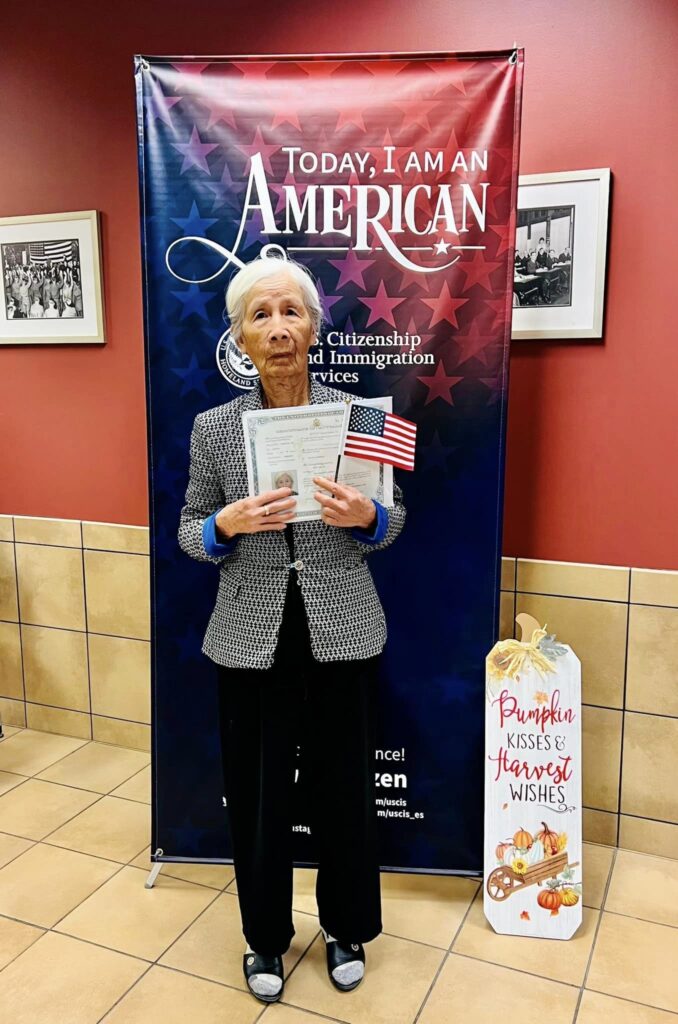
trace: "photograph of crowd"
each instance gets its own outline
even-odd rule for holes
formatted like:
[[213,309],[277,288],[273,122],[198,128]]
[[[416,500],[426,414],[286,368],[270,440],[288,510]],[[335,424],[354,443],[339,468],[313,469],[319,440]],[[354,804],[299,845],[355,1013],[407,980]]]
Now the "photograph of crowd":
[[572,273],[574,222],[574,206],[518,210],[515,255],[513,301],[513,306],[570,306],[572,302]]
[[4,284],[5,314],[7,320],[30,319],[83,318],[83,308],[79,241],[75,239],[5,243],[0,246]]

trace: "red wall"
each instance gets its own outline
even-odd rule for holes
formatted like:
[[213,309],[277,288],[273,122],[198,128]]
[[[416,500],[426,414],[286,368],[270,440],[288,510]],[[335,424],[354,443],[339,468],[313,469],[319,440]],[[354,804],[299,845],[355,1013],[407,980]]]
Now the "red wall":
[[674,0],[418,0],[327,5],[299,0],[290,5],[167,1],[153,5],[125,0],[101,6],[75,0],[66,6],[15,4],[5,25],[0,80],[0,216],[94,208],[102,211],[108,342],[104,347],[7,348],[0,350],[0,512],[147,524],[146,446],[132,55],[454,49],[504,48],[516,41],[526,49],[521,171],[530,172],[609,166],[614,172],[605,341],[601,342],[519,342],[512,345],[504,552],[529,557],[678,569],[676,379],[678,367],[674,306],[678,277],[676,198],[678,155],[678,3]]

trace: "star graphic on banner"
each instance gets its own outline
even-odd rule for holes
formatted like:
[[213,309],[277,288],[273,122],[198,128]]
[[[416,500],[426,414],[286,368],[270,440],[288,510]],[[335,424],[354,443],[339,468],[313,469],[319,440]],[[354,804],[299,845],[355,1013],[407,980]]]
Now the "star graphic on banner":
[[462,290],[466,292],[477,284],[492,294],[494,290],[490,280],[491,274],[501,266],[501,262],[487,261],[481,251],[476,250],[470,260],[464,260],[456,264],[456,269],[465,275],[465,285]]
[[362,62],[362,67],[376,78],[393,78],[408,65],[409,61],[397,61],[389,59],[381,60],[370,60]]
[[238,205],[238,194],[241,188],[241,183],[234,180],[231,174],[229,166],[227,161],[225,161],[222,174],[219,183],[209,182],[204,183],[204,188],[211,192],[214,197],[211,212],[212,213],[228,204]]
[[318,279],[317,284],[323,310],[328,313],[332,308],[335,305],[342,300],[343,296],[339,295],[332,295],[327,293],[323,285],[322,280]]
[[432,312],[432,316],[428,326],[432,327],[439,322],[444,320],[449,322],[454,328],[458,327],[456,312],[460,307],[466,304],[470,300],[466,299],[453,298],[450,293],[447,281],[444,281],[440,292],[438,296],[434,298],[422,298],[419,300],[431,308]]
[[415,351],[420,351],[425,348],[426,348],[430,341],[435,337],[435,333],[428,333],[424,334],[418,326],[415,319],[412,315],[405,331],[411,336],[417,335],[420,339],[420,342]]
[[436,95],[445,88],[452,86],[462,95],[466,95],[466,89],[462,75],[458,65],[448,60],[430,60],[425,63],[429,69],[434,72],[439,80],[439,84],[434,93]]
[[234,112],[230,107],[226,107],[219,97],[207,96],[201,96],[199,99],[201,104],[209,110],[209,115],[206,127],[208,131],[216,125],[222,122],[234,130],[237,130],[237,126]]
[[191,167],[196,167],[208,174],[210,173],[206,160],[207,155],[217,148],[217,143],[203,143],[196,127],[194,125],[189,142],[179,143],[174,142],[170,144],[185,157],[184,158],[180,172],[182,174]]
[[350,314],[346,320],[343,329],[343,333],[346,335],[354,333],[355,329]]
[[273,174],[270,157],[274,153],[281,149],[280,145],[274,144],[269,144],[264,141],[260,127],[258,125],[252,143],[248,144],[240,143],[235,143],[235,147],[243,153],[249,161],[255,153],[261,154],[263,165],[269,175]]
[[269,183],[269,189],[279,197],[274,212],[277,214],[284,210],[286,206],[286,193],[283,186],[291,186],[299,197],[303,188],[301,184],[297,185],[293,172],[288,170],[282,183],[278,184]]
[[339,270],[339,279],[336,286],[338,289],[344,284],[351,282],[358,284],[361,288],[365,288],[364,274],[368,268],[374,264],[376,260],[363,260],[357,257],[353,249],[350,248],[346,256],[343,260],[329,260],[328,262]]
[[192,353],[188,367],[184,368],[172,368],[172,372],[182,379],[182,383],[180,398],[192,391],[196,391],[208,398],[210,396],[206,387],[206,381],[217,371],[213,369],[205,370],[199,366],[195,353]]
[[447,254],[449,248],[451,243],[442,239],[434,244],[435,253],[439,255],[443,254]]
[[492,336],[481,332],[476,319],[474,319],[465,334],[454,333],[453,341],[459,346],[459,351],[457,361],[459,365],[472,358],[480,360],[487,367],[489,350],[499,343]]
[[494,175],[498,178],[510,178],[514,159],[514,150],[512,145],[508,146],[499,146],[493,147],[490,157],[491,161],[491,166],[495,171],[499,170],[498,164],[502,166],[503,173]]
[[267,243],[268,239],[268,235],[263,231],[264,225],[261,210],[255,209],[244,224],[245,229],[241,243],[241,248],[246,249],[253,245],[257,244],[261,246]]
[[336,70],[342,66],[342,62],[338,61],[329,61],[322,59],[317,60],[305,61],[297,61],[297,67],[305,73],[310,78],[317,78],[324,79],[329,76]]
[[427,405],[438,398],[451,405],[454,405],[451,390],[458,383],[464,379],[460,376],[448,376],[445,368],[444,361],[441,357],[440,361],[437,365],[434,374],[422,376],[417,375],[417,379],[429,389],[424,405]]
[[185,482],[186,478],[185,472],[180,472],[175,468],[171,466],[166,456],[162,456],[155,468],[154,479],[156,493],[164,493],[170,497],[174,497],[180,484]]
[[452,127],[445,143],[438,148],[442,153],[442,170],[435,175],[437,183],[442,178],[448,181],[451,169],[458,152],[462,150],[454,127]]
[[169,218],[182,229],[185,235],[192,235],[202,237],[211,226],[218,222],[216,218],[205,218],[200,216],[196,202],[193,200],[190,211],[187,217],[181,218],[173,217]]
[[477,378],[479,382],[489,389],[489,395],[486,404],[488,407],[497,403],[501,392],[500,381],[499,377],[495,376],[493,377]]
[[460,448],[460,445],[456,445],[450,446],[443,444],[437,429],[436,429],[429,444],[421,447],[422,467],[424,471],[447,471],[447,461],[448,457]]
[[489,225],[490,230],[498,236],[499,242],[495,255],[498,256],[512,248],[509,237],[510,224],[498,224],[496,225]]
[[302,131],[298,110],[303,106],[303,93],[297,83],[276,93],[274,104],[274,113],[271,124],[272,130],[283,124],[290,124],[293,128]]
[[487,299],[483,299],[485,306],[489,307],[493,315],[493,321],[503,322],[506,315],[506,300],[502,296],[501,298]]
[[364,108],[364,102],[357,96],[354,101],[342,102],[337,121],[334,129],[335,133],[348,124],[352,124],[362,131],[366,131],[366,127],[363,119],[362,112]]
[[[393,178],[403,179],[403,173],[400,165],[403,157],[411,152],[411,148],[406,146],[396,146],[394,142],[388,127],[384,134],[383,142],[378,146],[365,146],[364,150],[370,154],[376,175],[384,174],[387,181]],[[385,169],[387,165],[387,155],[390,159],[390,166],[392,170],[385,174]],[[390,153],[386,154],[386,148],[390,148]]]
[[[416,286],[418,292],[425,292],[427,285],[431,283],[427,278],[435,276],[415,271],[398,265],[394,271],[400,275],[399,291],[402,292],[412,286]],[[424,265],[420,253],[407,253],[412,262],[418,265]],[[416,294],[410,297],[419,297]]]
[[502,214],[497,212],[497,202],[501,199],[502,203],[508,203],[510,191],[509,186],[501,187],[491,185],[486,191],[486,214],[488,218],[493,218],[501,219]]
[[389,323],[395,328],[396,324],[394,319],[393,312],[394,308],[407,300],[403,297],[395,297],[388,294],[383,281],[380,281],[376,295],[372,297],[359,297],[359,301],[370,309],[370,315],[365,326],[369,327],[373,323],[380,320]]
[[200,79],[204,70],[209,67],[209,63],[187,62],[172,63],[171,66],[180,73],[180,78],[174,87],[176,91],[180,91],[188,94],[196,88],[202,88],[203,84]]
[[253,61],[245,61],[243,62],[233,62],[233,66],[240,70],[247,79],[265,79],[269,70],[275,66],[275,62]]
[[399,130],[402,131],[412,126],[421,127],[427,132],[431,130],[431,126],[427,115],[438,105],[436,101],[425,101],[420,99],[405,101],[406,102],[394,102],[393,105],[402,112],[404,116],[401,124]]
[[218,294],[215,292],[203,292],[197,284],[191,283],[184,291],[172,291],[171,293],[182,305],[181,321],[185,319],[190,315],[194,313],[205,320],[209,320],[205,307],[210,300]]
[[149,114],[156,120],[160,120],[168,126],[173,127],[170,115],[171,108],[181,101],[181,97],[169,97],[161,93],[159,89],[154,87],[149,97],[148,105]]

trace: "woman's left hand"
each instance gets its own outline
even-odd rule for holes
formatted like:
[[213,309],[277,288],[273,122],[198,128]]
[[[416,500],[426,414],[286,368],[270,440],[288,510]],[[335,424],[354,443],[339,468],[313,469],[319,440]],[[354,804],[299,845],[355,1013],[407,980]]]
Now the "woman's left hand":
[[348,528],[358,527],[367,530],[374,524],[376,517],[376,510],[373,501],[361,493],[358,489],[346,484],[340,484],[326,478],[318,477],[313,479],[313,483],[330,492],[331,496],[318,492],[314,493],[314,498],[322,507],[321,513],[323,522],[327,525]]

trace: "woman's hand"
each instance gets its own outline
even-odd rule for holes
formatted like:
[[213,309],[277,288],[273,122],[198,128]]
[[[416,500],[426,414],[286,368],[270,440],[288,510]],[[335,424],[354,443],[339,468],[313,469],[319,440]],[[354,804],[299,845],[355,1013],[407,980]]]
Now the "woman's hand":
[[231,539],[237,534],[284,530],[286,523],[295,515],[296,498],[292,496],[292,488],[284,487],[274,490],[268,491],[256,496],[238,500],[225,506],[217,515],[215,521],[218,533],[227,539]]
[[373,501],[361,493],[358,489],[346,484],[340,484],[326,478],[318,477],[312,479],[315,484],[331,493],[331,497],[320,492],[314,493],[314,498],[322,507],[321,513],[323,522],[330,526],[336,526],[348,528],[357,527],[367,530],[373,525],[376,519],[376,510]]

